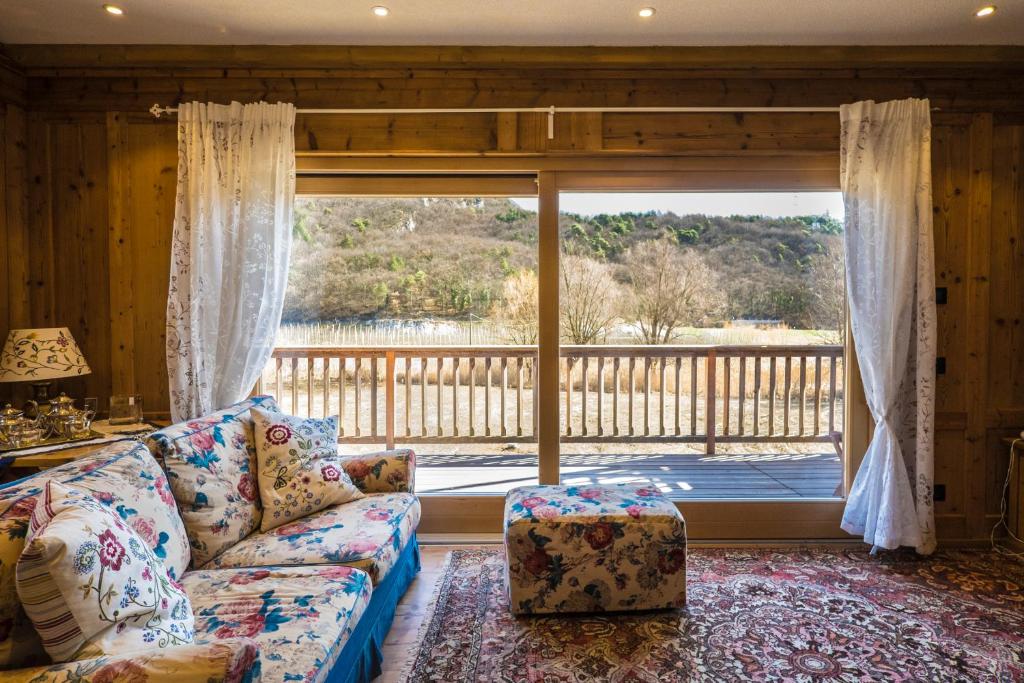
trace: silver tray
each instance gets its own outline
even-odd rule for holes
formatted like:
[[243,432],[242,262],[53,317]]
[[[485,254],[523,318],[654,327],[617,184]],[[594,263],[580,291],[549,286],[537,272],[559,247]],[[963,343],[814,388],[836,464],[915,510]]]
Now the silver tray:
[[91,440],[99,438],[103,438],[107,435],[90,429],[88,433],[73,437],[50,437],[29,445],[14,447],[10,447],[0,446],[0,454],[16,454],[20,451],[41,448],[58,445],[71,444],[78,442]]

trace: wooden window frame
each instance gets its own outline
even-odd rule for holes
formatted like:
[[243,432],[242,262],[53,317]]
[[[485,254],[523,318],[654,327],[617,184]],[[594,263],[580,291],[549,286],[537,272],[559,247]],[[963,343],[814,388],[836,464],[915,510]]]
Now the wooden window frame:
[[[558,199],[560,192],[636,192],[839,191],[837,155],[773,157],[555,158],[550,157],[390,158],[299,155],[298,162],[297,194],[324,196],[538,196],[538,278],[542,292],[558,289]],[[676,501],[688,521],[690,536],[696,540],[828,540],[849,538],[839,527],[846,497],[839,499],[767,500],[735,499]],[[538,378],[538,476],[540,483],[553,483],[559,480],[558,297],[541,296],[539,301]],[[421,496],[423,508],[422,533],[497,533],[501,530],[504,496],[437,495]],[[845,371],[843,491],[847,492],[871,437],[871,424],[850,335],[846,335]]]

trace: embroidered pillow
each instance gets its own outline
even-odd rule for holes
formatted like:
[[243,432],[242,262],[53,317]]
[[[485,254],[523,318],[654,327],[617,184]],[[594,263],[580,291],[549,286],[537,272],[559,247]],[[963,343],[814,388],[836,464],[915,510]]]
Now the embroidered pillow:
[[199,568],[259,528],[262,513],[255,474],[255,451],[250,408],[257,406],[273,412],[277,411],[276,403],[270,396],[256,396],[208,415],[165,428],[150,435],[148,439],[151,450],[163,461],[173,496],[178,503],[191,546],[192,565]]
[[164,472],[144,445],[133,441],[111,443],[92,454],[0,488],[0,671],[50,662],[33,624],[25,614],[17,595],[15,568],[24,546],[30,519],[36,500],[42,493],[46,480],[50,479],[91,496],[133,528],[163,562],[172,578],[180,578],[189,564],[189,541]]
[[40,635],[43,646],[55,662],[188,644],[194,641],[194,620],[189,599],[136,531],[89,495],[48,480],[33,510],[25,546],[16,566],[17,591],[24,609]]
[[306,419],[252,408],[257,459],[257,474],[260,496],[264,507],[261,530],[265,531],[331,506],[362,498],[363,494],[352,482],[344,470],[342,460],[337,451],[338,420],[336,416],[320,419]]

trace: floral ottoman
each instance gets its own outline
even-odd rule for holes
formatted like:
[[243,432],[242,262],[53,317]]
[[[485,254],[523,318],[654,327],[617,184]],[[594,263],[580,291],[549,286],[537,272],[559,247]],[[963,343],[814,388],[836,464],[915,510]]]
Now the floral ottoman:
[[505,511],[505,540],[509,597],[512,613],[527,614],[641,610],[683,607],[686,595],[686,535],[683,517],[673,504],[655,488],[635,485],[601,486],[533,486],[517,488],[507,493]]

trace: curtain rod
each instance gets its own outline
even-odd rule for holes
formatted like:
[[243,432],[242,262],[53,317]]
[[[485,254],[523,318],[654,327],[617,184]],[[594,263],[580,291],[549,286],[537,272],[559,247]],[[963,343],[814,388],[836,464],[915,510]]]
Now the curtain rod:
[[[404,115],[427,114],[507,113],[540,113],[548,115],[548,139],[554,139],[554,118],[556,113],[837,113],[840,107],[796,107],[790,106],[770,107],[724,107],[720,106],[704,107],[691,106],[611,107],[550,107],[493,108],[439,108],[317,109],[296,109],[296,114],[393,114]],[[162,107],[155,103],[149,110],[156,119],[165,114],[176,114],[179,110],[175,107]]]

